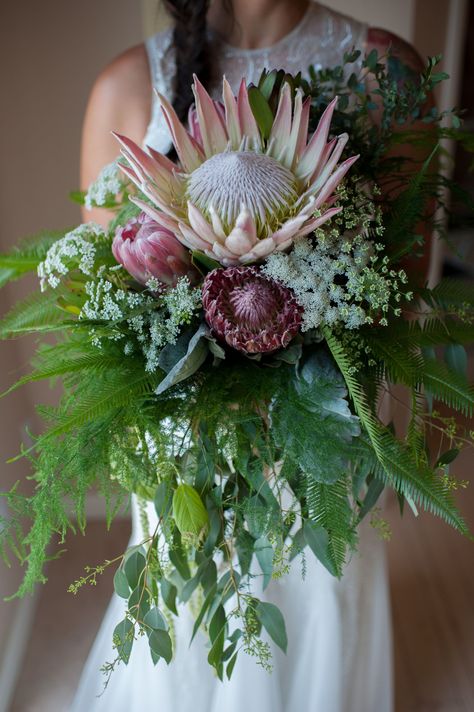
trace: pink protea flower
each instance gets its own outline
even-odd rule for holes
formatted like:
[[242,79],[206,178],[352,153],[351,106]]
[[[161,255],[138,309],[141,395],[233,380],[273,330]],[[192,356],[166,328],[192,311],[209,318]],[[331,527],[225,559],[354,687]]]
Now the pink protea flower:
[[314,134],[308,141],[309,98],[304,100],[299,89],[293,102],[290,86],[285,82],[280,94],[278,107],[268,140],[262,138],[250,106],[245,79],[241,83],[237,99],[224,77],[223,90],[225,118],[196,77],[193,86],[196,101],[195,116],[199,129],[194,125],[191,133],[184,128],[167,99],[158,94],[179,160],[178,166],[152,148],[148,154],[127,137],[117,136],[128,164],[121,169],[153,203],[152,207],[136,198],[131,198],[164,227],[172,231],[180,241],[190,249],[202,252],[226,266],[257,262],[277,250],[286,250],[295,238],[306,235],[338,213],[341,208],[332,206],[336,199],[334,192],[357,156],[338,163],[349,135],[343,134],[327,142],[336,99],[327,107]]
[[165,228],[143,212],[136,218],[132,218],[125,226],[117,228],[112,245],[112,251],[115,258],[139,283],[146,284],[153,276],[166,286],[175,286],[179,277],[187,276],[192,283],[197,280],[198,274],[191,263],[189,251],[179,242],[171,231]]
[[286,347],[299,331],[302,320],[302,307],[297,303],[292,291],[286,287],[262,275],[256,267],[239,266],[213,270],[206,276],[202,289],[202,303],[206,320],[215,335],[237,350],[251,354],[269,352]]

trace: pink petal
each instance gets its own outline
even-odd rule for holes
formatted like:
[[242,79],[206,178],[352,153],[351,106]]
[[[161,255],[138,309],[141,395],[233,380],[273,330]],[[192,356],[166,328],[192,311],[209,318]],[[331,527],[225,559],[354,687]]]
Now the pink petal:
[[254,139],[255,144],[254,147],[261,147],[260,133],[249,103],[247,87],[244,79],[242,79],[240,86],[237,100],[239,120],[242,134],[247,137]]
[[284,149],[289,138],[291,130],[291,90],[289,85],[286,81],[280,93],[279,101],[275,118],[270,134],[269,141],[273,142],[270,155],[274,157],[279,157],[281,153]]
[[252,248],[254,244],[249,237],[245,230],[235,227],[226,239],[224,244],[226,248],[230,250],[233,254],[241,256],[248,252]]
[[344,208],[340,207],[336,207],[330,209],[326,211],[320,216],[314,218],[306,223],[297,234],[296,237],[300,237],[304,236],[308,234],[337,214]]
[[211,203],[209,209],[213,230],[217,238],[222,242],[224,242],[226,237],[221,220]]
[[112,132],[114,136],[123,147],[123,154],[127,160],[135,166],[138,166],[145,175],[150,179],[158,183],[165,183],[170,181],[173,177],[172,173],[166,169],[132,140],[125,136]]
[[238,262],[236,255],[224,246],[217,242],[212,245],[212,250],[215,257],[220,261],[223,259],[229,259],[233,261],[234,264]]
[[170,131],[174,145],[182,166],[185,171],[189,173],[193,171],[201,165],[204,159],[204,156],[198,143],[193,139],[180,122],[172,106],[164,96],[157,92],[157,95],[160,101],[162,111]]
[[314,192],[324,185],[334,170],[335,167],[340,158],[346,144],[349,138],[348,134],[345,133],[340,135],[337,139],[335,147],[325,165],[323,160],[320,165],[319,174],[312,188],[312,192]]
[[275,245],[274,241],[272,237],[269,237],[259,241],[254,246],[250,252],[240,258],[240,262],[243,264],[247,264],[251,262],[262,258],[272,253],[275,249]]
[[204,251],[209,249],[209,243],[204,240],[195,233],[190,227],[183,223],[179,223],[178,227],[181,234],[176,235],[179,240],[190,249]]
[[315,208],[319,208],[324,203],[326,199],[330,197],[335,189],[339,184],[349,169],[359,157],[359,154],[345,160],[337,169],[329,179],[319,195],[316,197]]
[[292,168],[294,162],[296,147],[298,142],[300,126],[302,114],[302,108],[303,104],[302,99],[302,94],[300,90],[298,90],[295,97],[293,119],[290,133],[280,160],[287,168]]
[[226,123],[230,142],[232,150],[237,150],[242,139],[237,103],[229,83],[224,76],[223,83],[223,98],[225,107]]
[[303,213],[289,220],[283,224],[281,228],[280,228],[272,234],[272,240],[278,245],[283,242],[297,234],[304,222],[308,219],[307,215]]
[[217,153],[223,152],[227,146],[228,138],[221,116],[217,110],[213,101],[204,87],[199,81],[195,74],[194,79],[193,90],[196,103],[196,108],[205,154],[208,158]]
[[146,147],[148,151],[154,160],[167,170],[172,173],[177,170],[177,166],[166,156],[162,154],[157,151],[151,146],[147,145]]
[[141,208],[141,210],[158,223],[164,227],[170,230],[174,233],[177,231],[178,223],[177,221],[156,208],[141,200],[131,195],[129,200]]
[[295,157],[298,161],[306,146],[308,138],[308,129],[309,117],[311,105],[311,100],[308,96],[303,105],[299,125],[299,129],[298,136],[296,144],[295,153]]
[[285,251],[287,249],[293,245],[294,241],[293,237],[292,237],[283,242],[279,243],[276,247],[276,251],[281,252]]
[[251,213],[245,205],[242,205],[241,209],[237,218],[235,222],[235,227],[244,230],[248,234],[250,241],[254,244],[257,240],[257,233],[255,221]]
[[188,216],[191,227],[197,235],[212,244],[217,239],[211,226],[197,207],[192,203],[188,201],[187,205],[188,209]]
[[332,117],[337,101],[338,97],[335,97],[325,110],[318,124],[317,128],[302,155],[295,172],[298,178],[305,180],[315,172],[320,162],[324,149],[326,145]]

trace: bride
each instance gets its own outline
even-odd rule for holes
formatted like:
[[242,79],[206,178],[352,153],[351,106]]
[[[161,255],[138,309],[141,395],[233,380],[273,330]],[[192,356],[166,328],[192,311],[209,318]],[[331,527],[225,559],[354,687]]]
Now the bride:
[[[176,658],[168,668],[162,661],[154,668],[145,639],[137,639],[128,667],[121,665],[112,675],[105,691],[101,666],[114,658],[112,635],[115,624],[123,617],[125,602],[114,595],[86,665],[72,707],[72,712],[155,710],[161,712],[388,712],[393,709],[391,637],[388,586],[383,545],[368,525],[361,529],[360,552],[352,558],[341,581],[334,579],[313,556],[308,555],[305,581],[297,563],[285,579],[273,581],[261,598],[277,603],[285,616],[289,640],[287,656],[272,646],[274,670],[270,675],[251,658],[241,653],[231,680],[221,683],[208,665],[204,641],[197,638],[189,648],[193,620],[184,606],[174,624]],[[282,68],[294,74],[312,64],[317,68],[339,64],[344,52],[354,47],[367,51],[375,47],[382,55],[388,45],[407,63],[419,67],[419,61],[414,51],[401,40],[382,30],[373,30],[318,3],[299,0],[169,0],[165,3],[174,20],[174,28],[160,32],[139,46],[126,51],[104,70],[95,83],[85,118],[82,157],[82,182],[86,188],[103,166],[116,158],[118,146],[109,133],[112,129],[166,154],[171,144],[153,88],[171,99],[180,118],[185,121],[192,98],[192,73],[196,73],[214,97],[219,97],[221,78],[225,74],[235,91],[242,77],[255,82],[263,68]],[[144,539],[137,505],[134,501],[132,544]],[[110,215],[98,208],[87,212],[84,218],[106,224]]]

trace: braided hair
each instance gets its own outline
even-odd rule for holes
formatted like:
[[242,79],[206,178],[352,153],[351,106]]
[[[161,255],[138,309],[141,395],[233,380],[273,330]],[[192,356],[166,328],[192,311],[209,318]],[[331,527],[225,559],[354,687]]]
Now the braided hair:
[[175,87],[173,105],[176,112],[181,121],[185,121],[190,107],[194,100],[191,86],[194,73],[198,75],[201,82],[205,85],[209,83],[211,69],[207,38],[207,24],[206,17],[211,0],[164,0],[164,4],[174,21],[173,43],[176,55],[176,64]]

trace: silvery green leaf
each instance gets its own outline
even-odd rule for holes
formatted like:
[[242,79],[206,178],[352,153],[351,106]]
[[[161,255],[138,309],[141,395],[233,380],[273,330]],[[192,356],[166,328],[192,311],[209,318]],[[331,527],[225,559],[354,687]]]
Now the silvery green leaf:
[[[157,387],[155,392],[158,396],[172,386],[188,378],[196,372],[203,364],[209,352],[209,342],[207,338],[209,334],[209,329],[206,324],[201,324],[198,329],[189,339],[185,353],[181,355],[183,351],[184,341],[176,343],[174,350],[166,346],[161,353],[159,361],[159,365],[165,370],[169,368],[167,374]],[[177,359],[173,364],[173,356]]]
[[259,601],[256,607],[256,616],[272,639],[281,650],[286,653],[288,640],[286,631],[285,622],[282,614],[278,607],[271,603]]
[[271,580],[273,571],[273,554],[274,554],[272,546],[270,542],[266,536],[263,536],[255,541],[254,548],[256,557],[263,574],[263,590],[266,589]]

